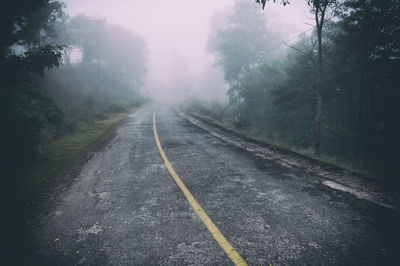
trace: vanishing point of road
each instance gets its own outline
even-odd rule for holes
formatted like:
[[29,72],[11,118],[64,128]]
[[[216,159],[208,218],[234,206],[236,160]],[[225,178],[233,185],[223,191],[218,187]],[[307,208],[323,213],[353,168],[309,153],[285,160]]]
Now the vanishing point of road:
[[283,167],[267,160],[261,162],[249,154],[212,135],[191,123],[171,108],[148,105],[132,114],[127,122],[117,130],[114,137],[103,150],[96,152],[84,166],[72,186],[59,196],[52,209],[43,216],[35,234],[38,244],[37,250],[29,263],[45,265],[234,265],[377,265],[395,265],[399,251],[399,217],[398,212],[321,184],[311,173]]

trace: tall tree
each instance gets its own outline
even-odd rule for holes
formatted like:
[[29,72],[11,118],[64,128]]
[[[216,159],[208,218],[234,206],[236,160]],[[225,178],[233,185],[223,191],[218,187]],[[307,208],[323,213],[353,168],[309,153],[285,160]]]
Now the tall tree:
[[[356,127],[359,138],[359,156],[363,162],[380,168],[380,173],[392,174],[397,165],[400,154],[400,143],[398,137],[400,133],[400,126],[398,119],[400,112],[399,104],[400,98],[400,79],[398,74],[400,67],[400,2],[396,0],[348,0],[343,3],[343,8],[336,26],[340,29],[331,38],[333,47],[329,53],[331,69],[328,73],[340,71],[330,82],[336,84],[345,100],[346,104],[350,106],[356,118],[353,123]],[[392,173],[388,173],[391,168]]]
[[247,1],[241,0],[236,0],[233,13],[228,18],[227,27],[221,30],[218,34],[214,44],[209,44],[214,46],[214,51],[218,58],[218,63],[223,69],[225,74],[225,78],[228,83],[233,84],[246,77],[251,69],[255,67],[260,63],[261,56],[266,50],[267,34],[265,19],[253,5]]
[[3,5],[0,14],[0,56],[0,71],[2,86],[0,90],[0,118],[4,126],[0,138],[1,153],[0,157],[0,168],[9,167],[13,163],[17,163],[21,158],[25,159],[33,150],[34,145],[38,142],[39,133],[45,125],[60,121],[61,113],[54,102],[48,97],[39,91],[37,86],[33,81],[33,76],[44,73],[45,69],[59,66],[61,62],[63,46],[52,44],[47,40],[54,36],[53,25],[62,13],[63,6],[59,1],[43,0],[15,0]]
[[[314,123],[314,154],[318,156],[320,155],[321,137],[321,124],[323,105],[322,87],[323,87],[322,81],[323,59],[322,34],[326,16],[329,7],[336,3],[336,0],[307,0],[307,4],[311,7],[314,14],[317,32],[317,37],[318,55],[316,77],[316,96],[317,100],[316,107],[316,111]],[[256,0],[257,3],[262,4],[262,7],[265,8],[265,3],[270,0]],[[290,0],[283,0],[280,2],[284,5],[290,4]],[[276,2],[276,0],[271,1]]]
[[[72,18],[69,23],[71,35],[71,43],[82,51],[82,63],[86,70],[91,69],[95,66],[96,70],[95,76],[99,77],[103,75],[114,75],[127,83],[127,86],[137,90],[140,86],[147,71],[146,66],[148,52],[146,43],[143,37],[129,30],[119,26],[109,24],[105,19],[86,16],[82,14]],[[99,78],[99,84],[102,83]]]
[[215,53],[217,57],[217,63],[223,68],[224,76],[230,87],[228,92],[231,100],[238,100],[240,97],[241,84],[250,77],[250,72],[266,62],[265,61],[275,56],[275,51],[269,48],[274,44],[273,41],[277,33],[267,28],[267,22],[266,18],[253,3],[245,0],[236,0],[234,6],[233,12],[227,16],[227,21],[217,21],[219,25],[212,25],[212,30],[218,30],[218,32],[211,32],[209,40],[209,50]]
[[4,216],[1,227],[6,229],[1,234],[3,243],[8,243],[1,247],[1,263],[5,265],[16,265],[23,264],[20,259],[24,254],[24,245],[20,245],[26,238],[19,237],[26,223],[21,217],[21,207],[26,204],[17,205],[19,196],[18,183],[18,172],[24,169],[24,163],[29,162],[39,142],[39,134],[46,125],[61,122],[62,114],[54,101],[39,90],[37,85],[33,81],[33,77],[38,74],[42,74],[45,69],[61,65],[62,51],[63,47],[42,42],[46,37],[51,35],[52,23],[59,13],[61,6],[58,1],[42,0],[8,0],[2,2],[0,10],[0,78],[1,85],[0,92],[0,119],[2,126],[0,132],[0,170],[1,174],[0,183],[0,207]]

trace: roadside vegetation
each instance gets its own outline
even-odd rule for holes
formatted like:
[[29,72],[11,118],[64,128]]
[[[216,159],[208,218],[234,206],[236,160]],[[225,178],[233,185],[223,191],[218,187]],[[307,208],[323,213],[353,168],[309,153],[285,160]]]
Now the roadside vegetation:
[[242,119],[240,111],[237,107],[230,104],[216,101],[208,102],[194,98],[181,104],[180,107],[183,111],[199,119],[216,126],[221,127],[241,136],[284,149],[289,150],[326,163],[335,165],[354,172],[368,176],[377,176],[378,174],[372,170],[360,167],[359,162],[357,161],[350,161],[344,157],[336,156],[329,156],[324,153],[318,156],[315,156],[313,148],[311,145],[304,147],[295,143],[293,143],[282,137],[277,133],[274,135],[267,135],[263,129],[258,126],[253,126]]
[[[28,253],[31,246],[27,221],[32,221],[32,215],[49,200],[56,187],[70,184],[82,163],[96,147],[100,147],[127,115],[147,101],[138,93],[147,70],[147,45],[143,38],[136,33],[119,26],[111,24],[101,17],[90,17],[82,14],[71,18],[64,13],[65,5],[62,1],[46,0],[18,0],[5,2],[0,12],[0,67],[1,75],[0,102],[0,118],[2,125],[0,133],[1,208],[6,219],[2,219],[2,242],[8,245],[1,247],[2,258],[22,258]],[[7,264],[7,260],[1,262]]]
[[[268,27],[269,23],[258,6],[248,1],[237,0],[233,12],[225,15],[225,21],[216,21],[216,25],[212,25],[209,40],[209,51],[216,55],[218,64],[224,72],[226,81],[229,85],[229,102],[225,103],[214,102],[188,101],[184,106],[187,111],[209,118],[218,123],[247,135],[318,158],[322,160],[341,165],[356,171],[382,177],[399,184],[397,166],[400,156],[400,125],[399,121],[400,107],[398,103],[400,97],[398,68],[400,70],[400,6],[398,1],[368,1],[362,0],[330,1],[325,16],[322,32],[323,69],[318,69],[319,51],[317,44],[318,35],[316,28],[312,27],[290,43],[276,43],[277,38],[285,40],[274,28]],[[321,78],[323,105],[321,121],[321,142],[316,153],[315,148],[315,124],[317,105],[317,73]],[[322,1],[310,1],[310,8],[314,8],[313,3]]]
[[24,181],[25,189],[33,193],[45,192],[57,185],[66,178],[71,178],[76,174],[73,170],[80,167],[82,162],[86,161],[96,149],[102,147],[105,142],[108,141],[114,130],[133,110],[129,108],[126,112],[109,114],[105,119],[95,121],[89,124],[83,125],[72,133],[67,134],[53,141],[46,143],[43,147],[42,155],[35,158],[29,172],[27,172]]
[[63,139],[68,136],[73,136],[91,128],[96,128],[99,121],[105,121],[119,113],[124,113],[144,103],[145,99],[138,93],[146,72],[147,48],[144,39],[135,33],[119,26],[110,24],[103,18],[80,15],[71,18],[64,13],[65,4],[59,1],[27,1],[21,0],[11,4],[2,10],[1,66],[3,83],[1,91],[1,119],[3,126],[0,133],[1,151],[0,169],[8,174],[8,182],[13,182],[34,166],[33,164],[42,157],[48,156],[46,147]]

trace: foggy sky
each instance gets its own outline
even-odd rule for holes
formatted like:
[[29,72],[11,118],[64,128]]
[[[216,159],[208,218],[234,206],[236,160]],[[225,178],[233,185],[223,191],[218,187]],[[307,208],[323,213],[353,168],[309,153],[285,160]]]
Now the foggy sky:
[[[151,96],[160,95],[165,98],[173,88],[171,84],[171,67],[174,61],[173,57],[178,54],[186,60],[186,68],[179,74],[192,78],[194,83],[203,76],[205,72],[209,72],[214,62],[212,55],[206,53],[205,48],[207,43],[209,28],[209,19],[216,10],[230,9],[235,0],[162,0],[156,1],[138,0],[66,0],[67,6],[66,12],[72,16],[81,13],[104,17],[111,23],[123,26],[141,35],[146,39],[150,52],[149,56],[148,73],[144,86]],[[301,32],[308,30],[311,26],[305,23],[312,23],[306,1],[293,1],[292,5],[284,7],[276,3],[268,3],[264,12],[274,24],[278,28],[284,32],[285,40],[289,40]]]

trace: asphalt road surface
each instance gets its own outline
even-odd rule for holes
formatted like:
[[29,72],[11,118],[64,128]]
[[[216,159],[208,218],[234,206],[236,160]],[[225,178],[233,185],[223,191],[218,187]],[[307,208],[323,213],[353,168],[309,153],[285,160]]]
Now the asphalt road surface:
[[132,114],[128,122],[120,127],[106,148],[96,153],[85,165],[71,187],[62,194],[47,215],[43,216],[36,232],[37,250],[27,264],[40,265],[233,265],[232,261],[197,213],[171,175],[157,147],[153,127],[153,111],[155,110],[158,136],[164,152],[176,173],[221,234],[248,265],[398,265],[399,241],[399,217],[398,212],[321,184],[316,177],[306,171],[296,171],[265,160],[261,162],[249,154],[212,135],[181,117],[171,108],[148,106]]

